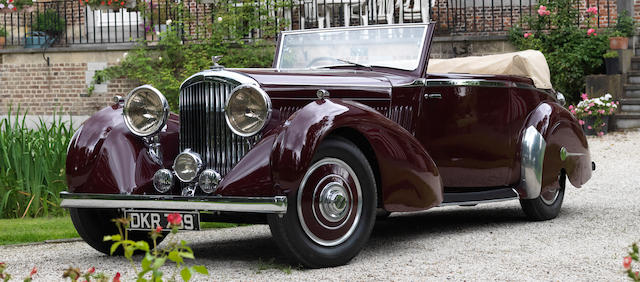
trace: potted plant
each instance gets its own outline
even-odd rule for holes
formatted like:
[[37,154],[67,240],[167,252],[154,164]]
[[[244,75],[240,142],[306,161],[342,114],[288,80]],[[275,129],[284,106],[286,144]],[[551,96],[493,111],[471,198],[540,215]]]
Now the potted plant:
[[55,10],[49,9],[36,15],[35,20],[32,26],[32,31],[29,36],[25,39],[25,48],[40,48],[47,47],[54,43],[64,31],[66,27],[66,22]]
[[137,4],[137,0],[83,0],[83,3],[89,6],[93,9],[98,10],[105,12],[112,11],[116,12],[124,8],[128,9],[132,9],[136,8]]
[[570,105],[569,109],[579,120],[580,126],[581,124],[586,135],[595,135],[602,136],[608,132],[609,117],[615,112],[618,106],[618,102],[613,102],[611,94],[607,94],[597,98],[588,98],[588,94],[582,94],[581,96],[583,100],[576,105]]
[[635,25],[633,21],[633,18],[629,16],[626,10],[619,15],[616,23],[615,30],[609,38],[610,45],[610,49],[619,50],[628,48],[628,43],[629,37],[633,36],[635,32]]
[[0,49],[3,49],[6,42],[7,30],[2,27],[0,27]]
[[619,61],[619,55],[617,51],[613,50],[604,54],[603,57],[605,61],[606,70],[606,74],[608,75],[615,74],[619,74],[621,73]]

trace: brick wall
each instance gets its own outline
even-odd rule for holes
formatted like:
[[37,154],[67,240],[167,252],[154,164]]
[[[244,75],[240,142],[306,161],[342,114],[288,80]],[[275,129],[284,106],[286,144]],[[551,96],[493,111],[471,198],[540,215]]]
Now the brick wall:
[[[74,115],[91,115],[96,111],[110,104],[113,96],[118,95],[125,96],[136,84],[124,79],[116,79],[109,82],[106,87],[106,92],[88,95],[86,79],[88,70],[87,63],[68,58],[73,57],[80,59],[95,57],[99,60],[104,60],[104,54],[96,57],[94,53],[80,52],[76,53],[66,53],[48,54],[51,64],[47,65],[40,54],[2,54],[2,61],[0,65],[0,116],[8,111],[9,104],[15,107],[19,104],[22,109],[28,109],[31,115],[48,115],[58,112]],[[117,52],[103,52],[115,57],[122,56],[123,51]]]

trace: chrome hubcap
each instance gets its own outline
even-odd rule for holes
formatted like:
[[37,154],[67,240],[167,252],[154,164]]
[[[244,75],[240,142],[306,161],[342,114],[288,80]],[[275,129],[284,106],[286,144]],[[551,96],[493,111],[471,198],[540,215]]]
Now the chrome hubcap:
[[362,191],[357,176],[351,167],[342,160],[334,158],[324,158],[313,164],[306,173],[297,192],[297,213],[301,226],[307,237],[317,244],[323,246],[336,246],[347,240],[353,233],[358,225],[362,212]]
[[347,198],[347,192],[343,186],[339,183],[333,182],[324,187],[321,193],[319,206],[322,216],[327,220],[333,222],[337,222],[341,220],[346,216],[348,211],[349,201]]

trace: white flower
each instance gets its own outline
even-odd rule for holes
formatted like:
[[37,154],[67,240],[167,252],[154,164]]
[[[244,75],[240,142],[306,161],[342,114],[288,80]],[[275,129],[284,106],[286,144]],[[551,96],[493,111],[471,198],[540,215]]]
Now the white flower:
[[156,35],[158,35],[159,37],[160,33],[159,31],[158,31],[156,31]]
[[128,52],[125,52],[123,55],[124,58],[126,58],[128,54]]
[[9,9],[13,9],[14,7],[14,5],[12,4],[8,4],[7,8]]
[[162,57],[161,56],[158,58],[160,62],[161,60],[162,62]]
[[222,17],[218,17],[217,19],[219,23],[220,22],[223,20]]
[[172,20],[170,19],[169,18],[166,22],[167,27],[168,26],[172,24]]
[[604,98],[607,100],[611,99],[612,97],[612,95],[608,93],[605,95],[604,94]]
[[0,4],[0,9],[6,8],[5,7],[5,5],[1,3]]

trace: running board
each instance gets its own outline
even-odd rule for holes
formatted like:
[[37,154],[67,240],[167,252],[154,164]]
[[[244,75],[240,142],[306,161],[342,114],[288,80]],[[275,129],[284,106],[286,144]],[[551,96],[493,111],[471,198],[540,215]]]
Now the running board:
[[497,188],[499,189],[481,191],[471,192],[443,193],[444,201],[438,206],[465,205],[475,205],[480,203],[484,203],[504,201],[511,200],[519,198],[517,193],[511,188]]

